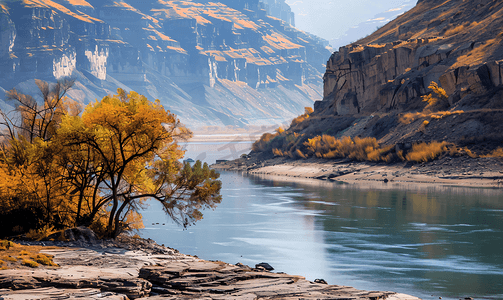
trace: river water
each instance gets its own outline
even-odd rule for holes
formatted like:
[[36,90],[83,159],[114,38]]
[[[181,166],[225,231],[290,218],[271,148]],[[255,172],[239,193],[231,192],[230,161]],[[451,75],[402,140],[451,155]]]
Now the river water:
[[[481,189],[417,185],[392,185],[382,183],[358,186],[314,180],[293,180],[279,177],[254,176],[233,172],[221,172],[223,202],[214,210],[204,211],[204,219],[186,230],[175,225],[165,216],[156,202],[143,212],[145,227],[141,232],[142,237],[149,238],[185,253],[209,260],[219,260],[231,263],[239,262],[253,266],[257,263],[266,262],[272,265],[276,271],[305,276],[309,280],[323,277],[329,284],[346,285],[366,290],[386,290],[400,292],[426,299],[458,299],[464,297],[479,299],[503,299],[503,192],[499,189]],[[212,163],[217,159],[232,159],[249,150],[250,143],[203,144],[188,144],[187,156],[202,159]]]

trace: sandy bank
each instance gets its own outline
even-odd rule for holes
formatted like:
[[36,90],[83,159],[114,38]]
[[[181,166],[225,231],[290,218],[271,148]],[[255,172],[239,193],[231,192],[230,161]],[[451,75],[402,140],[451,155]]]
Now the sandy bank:
[[252,174],[283,176],[293,178],[307,178],[323,180],[344,182],[350,184],[357,184],[377,182],[392,184],[430,184],[488,188],[503,188],[503,160],[495,158],[447,157],[432,162],[415,164],[402,162],[402,163],[387,164],[341,160],[326,160],[318,159],[296,160],[278,158],[262,161],[252,156],[247,158],[243,158],[218,164],[212,165],[213,168],[223,170],[243,171]]
[[0,300],[27,299],[138,299],[195,299],[220,300],[289,299],[337,299],[370,300],[384,299],[395,300],[420,300],[416,297],[392,292],[364,291],[344,286],[331,285],[321,282],[310,282],[299,276],[270,272],[261,267],[251,267],[240,264],[233,265],[217,261],[205,261],[156,244],[150,240],[135,239],[125,243],[118,243],[107,241],[88,243],[81,241],[72,244],[57,242],[44,242],[60,248],[51,247],[41,251],[54,256],[54,261],[61,267],[22,268],[0,271]]

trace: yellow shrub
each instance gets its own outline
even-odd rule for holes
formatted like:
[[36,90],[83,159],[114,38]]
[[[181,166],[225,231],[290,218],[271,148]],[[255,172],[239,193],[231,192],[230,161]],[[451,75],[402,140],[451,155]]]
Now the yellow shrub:
[[297,156],[305,159],[307,157],[298,149],[297,148],[295,152]]
[[22,264],[23,265],[33,268],[36,268],[40,265],[36,262],[31,260],[25,259],[23,259]]
[[10,241],[4,240],[0,240],[0,251],[4,251],[7,250],[15,244]]
[[259,140],[255,142],[252,146],[252,150],[256,152],[258,152],[266,150],[267,144],[274,138],[280,134],[276,133],[274,134],[268,133],[264,133]]
[[425,108],[426,112],[427,111],[433,108],[439,104],[446,101],[448,98],[448,96],[446,92],[443,88],[439,87],[438,84],[432,81],[429,87],[428,88],[432,90],[432,93],[422,96],[423,102],[427,102],[428,104]]
[[503,148],[500,147],[494,150],[490,153],[486,155],[482,156],[483,157],[503,157]]
[[9,256],[6,256],[2,257],[3,260],[11,262],[17,262],[17,259],[15,257]]
[[426,162],[434,159],[447,150],[447,142],[432,142],[428,143],[414,144],[411,151],[406,155],[406,159],[409,161],[422,162]]
[[291,125],[291,127],[293,127],[303,122],[311,116],[309,115],[313,113],[313,108],[309,107],[305,107],[305,113],[292,120]]
[[58,266],[57,264],[52,261],[52,256],[49,256],[49,257],[44,254],[37,254],[37,256],[33,259],[38,263],[39,263],[43,265],[50,266]]
[[0,261],[0,265],[3,265],[5,262],[1,260]]
[[326,135],[317,136],[304,143],[308,151],[308,155],[313,155],[319,158],[350,158],[362,161],[392,161],[392,155],[383,156],[383,154],[391,150],[392,146],[385,147],[383,148],[378,144],[376,139],[371,137],[363,138],[355,137],[354,140],[349,137],[345,137],[341,139],[336,139],[335,137]]
[[275,157],[276,156],[281,156],[279,157],[285,156],[284,154],[280,149],[274,148],[272,151]]
[[29,239],[38,241],[43,239],[56,232],[54,229],[54,226],[46,226],[42,228],[37,230],[31,229],[26,235],[27,238]]

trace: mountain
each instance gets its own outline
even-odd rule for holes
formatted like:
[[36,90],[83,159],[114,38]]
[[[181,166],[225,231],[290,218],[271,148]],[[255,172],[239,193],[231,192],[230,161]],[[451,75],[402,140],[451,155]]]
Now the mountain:
[[[367,37],[347,46],[342,47],[329,58],[324,79],[324,99],[315,103],[314,113],[302,132],[307,136],[330,132],[335,135],[347,135],[365,137],[375,137],[383,144],[411,143],[422,141],[448,141],[484,152],[503,145],[503,78],[503,2],[494,0],[467,1],[459,0],[436,1],[432,0],[419,0],[416,6]],[[444,107],[431,111],[422,97],[431,93],[430,82],[436,82],[448,94]],[[408,113],[410,118],[404,121]]]
[[[296,29],[290,23],[269,15],[266,10],[288,16],[288,9],[282,1],[269,1],[268,5],[257,0],[185,1],[91,0],[0,0],[0,87],[6,91],[15,87],[27,93],[36,94],[35,78],[53,82],[64,77],[73,77],[77,83],[68,96],[84,104],[115,92],[117,88],[136,91],[152,99],[157,99],[191,127],[206,125],[227,125],[274,124],[290,119],[322,96],[320,90],[326,59],[330,54],[327,42]],[[272,2],[281,4],[275,11]],[[0,95],[0,107],[5,106]]]

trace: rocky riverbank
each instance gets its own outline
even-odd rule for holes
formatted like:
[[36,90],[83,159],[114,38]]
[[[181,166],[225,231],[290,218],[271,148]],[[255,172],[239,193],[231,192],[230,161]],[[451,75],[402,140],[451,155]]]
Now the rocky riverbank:
[[96,299],[119,300],[143,298],[148,299],[241,299],[245,300],[260,299],[328,299],[375,300],[379,299],[400,300],[419,300],[419,298],[394,292],[362,291],[350,287],[326,284],[322,279],[311,282],[300,276],[276,273],[266,270],[267,265],[251,267],[238,263],[234,265],[218,261],[206,261],[193,256],[184,255],[173,249],[157,245],[154,241],[122,236],[114,241],[92,241],[81,239],[71,242],[19,242],[25,244],[43,245],[41,253],[53,255],[53,259],[60,267],[21,268],[0,270],[0,299],[5,300],[30,299]]
[[343,182],[351,184],[358,184],[379,182],[388,184],[391,188],[392,184],[435,184],[471,187],[498,188],[503,187],[503,160],[499,158],[473,158],[467,155],[456,157],[445,156],[435,161],[424,163],[418,163],[404,162],[388,164],[383,163],[361,162],[343,159],[305,159],[295,160],[287,158],[276,158],[262,161],[256,154],[246,157],[213,165],[212,167],[219,170],[240,171],[258,175],[274,175],[295,178],[305,178]]

